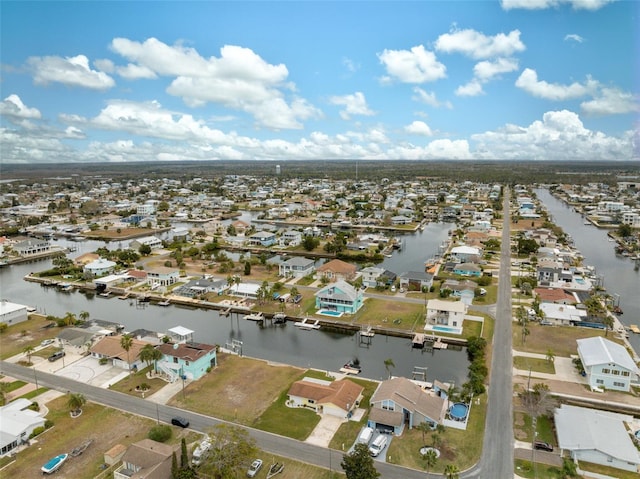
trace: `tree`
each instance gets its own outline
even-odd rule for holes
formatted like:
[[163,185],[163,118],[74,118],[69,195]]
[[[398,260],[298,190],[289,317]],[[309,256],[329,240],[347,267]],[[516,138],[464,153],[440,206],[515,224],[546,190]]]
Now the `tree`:
[[425,454],[422,454],[422,458],[425,463],[425,467],[427,471],[427,474],[429,474],[431,468],[436,464],[438,459],[436,451],[432,449],[428,449]]
[[416,427],[422,434],[422,444],[425,445],[425,433],[427,433],[431,431],[431,427],[428,423],[423,421],[419,423]]
[[319,241],[318,239],[313,237],[313,236],[308,235],[303,238],[302,244],[303,248],[307,251],[312,251],[319,245]]
[[139,247],[138,252],[143,256],[148,256],[151,252],[152,251],[150,245],[146,244],[143,244]]
[[563,462],[562,469],[559,475],[559,479],[570,479],[579,477],[577,471],[577,467],[575,463],[572,459],[568,458],[563,458]]
[[613,329],[614,323],[614,321],[612,317],[608,314],[603,318],[603,322],[605,326],[605,337],[607,337],[609,329]]
[[70,393],[68,398],[67,405],[71,411],[72,415],[76,416],[80,414],[82,410],[82,406],[86,403],[86,398],[82,394],[78,393]]
[[459,477],[459,469],[456,465],[450,464],[448,464],[445,468],[444,473],[446,478],[449,479],[458,479]]
[[[149,367],[153,362],[155,366],[157,361],[163,358],[162,352],[153,346],[152,344],[148,343],[141,350],[139,356],[140,360],[145,362]],[[153,368],[157,370],[157,367]]]
[[387,370],[389,379],[391,379],[391,369],[396,367],[395,366],[394,361],[390,358],[384,360],[385,369]]
[[27,357],[27,361],[30,366],[31,363],[31,358],[32,354],[35,350],[35,348],[34,347],[29,345],[30,346],[26,346],[23,350],[24,353]]
[[380,474],[375,468],[373,459],[370,454],[366,444],[359,443],[355,445],[352,452],[343,456],[343,460],[341,462],[341,466],[345,472],[347,479],[375,479],[381,476]]
[[622,238],[628,237],[632,235],[632,229],[630,225],[626,224],[620,224],[617,229],[617,231],[618,235]]
[[184,439],[184,436],[181,440],[181,450],[180,465],[180,469],[184,469],[189,467],[189,460],[185,437]]
[[547,348],[546,359],[547,361],[551,363],[553,363],[555,360],[555,354],[551,348],[549,348],[548,350]]
[[82,311],[79,313],[79,317],[84,323],[90,317],[90,313],[86,311]]
[[129,352],[133,344],[133,337],[128,334],[126,334],[121,337],[120,344],[120,346],[126,351],[127,355],[127,363],[129,370],[130,375],[131,373],[130,360],[129,356]]
[[244,274],[245,276],[249,276],[251,273],[251,265],[250,261],[246,261],[244,264]]
[[76,323],[76,316],[74,313],[68,312],[67,312],[63,319],[65,325],[70,326]]
[[243,469],[247,467],[257,450],[254,439],[250,436],[246,430],[229,424],[220,424],[213,429],[209,436],[210,441],[212,445],[209,454],[203,464],[200,465],[199,470],[205,474],[220,479],[233,478],[238,477],[244,473]]

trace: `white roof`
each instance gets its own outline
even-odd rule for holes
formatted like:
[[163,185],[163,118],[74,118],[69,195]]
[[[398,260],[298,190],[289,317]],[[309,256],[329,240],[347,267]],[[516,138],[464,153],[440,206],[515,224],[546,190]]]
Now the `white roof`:
[[186,336],[190,335],[195,332],[194,331],[182,326],[177,326],[169,329],[169,332],[175,335],[182,336]]
[[558,439],[559,447],[570,451],[589,450],[596,450],[620,460],[640,465],[640,454],[633,444],[630,436],[625,427],[624,422],[629,422],[633,420],[631,416],[563,404],[560,408],[555,409],[554,416]]
[[570,321],[581,321],[587,317],[587,311],[579,309],[574,306],[554,303],[541,303],[539,306],[541,311],[544,313],[545,317],[552,319]]
[[235,284],[231,289],[232,294],[248,295],[255,295],[261,286],[257,284],[249,283],[241,283],[239,284]]
[[640,375],[640,370],[635,364],[632,358],[623,346],[606,339],[600,336],[577,340],[578,350],[583,362],[586,367],[603,364],[614,363]]
[[451,251],[452,254],[467,254],[476,255],[480,254],[480,250],[478,248],[464,245],[452,248]]
[[460,301],[447,301],[435,299],[432,299],[427,302],[427,310],[436,310],[454,312],[466,313],[467,309],[467,305]]
[[4,315],[17,311],[24,309],[26,310],[27,306],[2,300],[1,302],[0,300],[0,315]]
[[115,267],[117,263],[106,259],[104,258],[100,258],[96,260],[85,265],[86,270],[87,269],[98,269],[111,268]]

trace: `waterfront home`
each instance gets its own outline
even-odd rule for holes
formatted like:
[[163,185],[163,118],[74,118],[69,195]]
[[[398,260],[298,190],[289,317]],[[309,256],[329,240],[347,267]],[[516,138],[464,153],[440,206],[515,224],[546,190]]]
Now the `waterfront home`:
[[371,408],[369,413],[368,426],[381,431],[387,431],[396,435],[401,435],[406,425],[410,429],[424,422],[430,425],[442,424],[445,416],[447,404],[446,400],[432,391],[423,389],[420,385],[404,377],[396,377],[381,382],[371,398],[370,403]]
[[278,244],[283,247],[293,246],[297,246],[301,244],[303,239],[302,232],[295,230],[287,230],[282,233],[278,241]]
[[376,287],[378,283],[379,279],[383,274],[385,272],[384,268],[380,268],[371,266],[365,268],[360,271],[361,276],[363,285],[369,287]]
[[640,454],[635,446],[625,424],[631,425],[634,420],[633,416],[564,404],[554,410],[554,420],[561,456],[565,451],[570,453],[572,460],[601,465],[632,472],[640,473]]
[[27,256],[49,252],[51,248],[50,243],[46,240],[35,238],[28,238],[28,239],[15,243],[12,248],[15,252],[21,256]]
[[279,269],[279,276],[286,278],[301,278],[312,274],[315,270],[315,262],[314,260],[298,256],[296,256],[282,262],[278,265]]
[[0,300],[0,323],[4,323],[10,326],[10,325],[20,323],[28,319],[28,307],[24,305],[19,304],[10,302],[4,299]]
[[464,291],[468,291],[475,295],[475,289],[478,288],[478,284],[476,282],[469,280],[463,280],[447,279],[442,283],[440,287],[440,291],[449,290],[452,297],[460,297]]
[[122,463],[113,473],[113,479],[170,479],[173,477],[172,470],[172,458],[174,453],[179,456],[179,444],[173,446],[148,439],[144,439],[130,445],[127,449],[122,458]]
[[334,259],[316,268],[321,277],[326,278],[331,281],[336,281],[340,280],[349,281],[355,279],[357,268],[355,265],[346,262],[338,259]]
[[453,273],[460,276],[471,277],[480,277],[482,274],[482,270],[477,264],[471,263],[460,263],[455,265],[453,269]]
[[364,298],[362,290],[355,288],[345,281],[340,280],[322,288],[315,293],[316,301],[316,308],[320,310],[328,310],[350,314],[355,314],[363,304]]
[[551,303],[567,305],[574,305],[580,302],[579,301],[575,293],[570,293],[561,288],[539,287],[533,290],[534,295],[537,297],[540,303]]
[[235,231],[235,235],[240,236],[244,236],[247,230],[249,229],[250,225],[247,223],[241,220],[237,220],[231,223],[231,225]]
[[140,247],[144,245],[149,247],[153,250],[162,248],[162,241],[158,238],[154,236],[146,236],[144,237],[138,238],[131,241],[129,245],[129,248],[136,251],[139,251]]
[[271,246],[275,244],[277,240],[276,234],[272,232],[264,231],[259,231],[249,236],[247,242],[249,245],[267,247]]
[[451,249],[450,253],[453,260],[462,263],[477,263],[481,258],[482,254],[482,250],[479,248],[471,246],[464,245],[462,246],[458,246]]
[[199,279],[191,280],[186,284],[175,289],[172,293],[182,296],[191,298],[209,293],[223,294],[223,293],[228,287],[227,279],[215,279],[201,278]]
[[0,407],[0,457],[10,454],[14,449],[23,444],[28,443],[31,433],[37,428],[44,427],[45,421],[45,417],[40,416],[39,413],[28,408],[33,402],[24,398],[20,398]]
[[349,418],[353,410],[358,407],[362,397],[364,387],[357,384],[347,379],[332,381],[327,381],[306,377],[301,380],[294,382],[291,386],[288,392],[288,405],[291,407],[303,407],[311,409],[320,414],[325,414],[342,418]]
[[409,291],[428,291],[433,284],[433,275],[429,273],[418,271],[410,271],[401,273],[398,277],[399,279],[399,286]]
[[92,276],[93,277],[102,276],[109,273],[113,272],[117,265],[117,263],[113,261],[108,260],[105,258],[98,258],[98,259],[89,263],[85,264],[83,268],[83,272]]
[[217,365],[216,346],[201,343],[191,342],[173,343],[169,342],[158,345],[157,348],[163,355],[162,360],[158,361],[156,365],[158,370],[167,374],[172,382],[179,378],[194,380],[198,379],[205,375],[209,370]]
[[424,328],[430,330],[432,326],[444,326],[454,328],[462,328],[464,319],[468,309],[468,305],[460,301],[448,301],[437,299],[432,299],[427,302],[426,324]]
[[160,286],[169,286],[176,283],[179,279],[180,275],[179,269],[167,267],[157,266],[147,270],[147,282],[152,288]]
[[557,325],[580,325],[581,322],[586,320],[588,316],[588,312],[584,309],[579,309],[573,305],[550,303],[541,303],[539,306],[540,310],[545,321],[549,321]]
[[144,363],[139,359],[140,352],[147,343],[132,337],[131,346],[127,352],[121,345],[122,335],[116,336],[106,336],[101,339],[89,349],[90,354],[97,359],[105,359],[110,362],[114,366],[126,370],[135,370],[144,367]]
[[621,391],[629,392],[632,383],[638,386],[640,370],[624,346],[599,336],[577,340],[577,349],[588,380],[589,386],[593,389],[603,388]]

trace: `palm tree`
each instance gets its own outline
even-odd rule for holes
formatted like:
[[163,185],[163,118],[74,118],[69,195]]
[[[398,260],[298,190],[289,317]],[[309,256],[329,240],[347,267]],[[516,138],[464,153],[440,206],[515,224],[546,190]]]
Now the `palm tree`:
[[74,313],[68,312],[67,312],[63,319],[65,324],[68,326],[75,324],[76,320],[76,316]]
[[0,382],[0,406],[4,406],[6,404],[7,396],[6,398],[7,391],[9,384],[8,382]]
[[417,429],[421,431],[422,435],[422,440],[423,446],[425,443],[425,433],[430,432],[431,428],[429,424],[428,423],[423,421],[416,426]]
[[427,474],[429,474],[431,467],[433,467],[436,463],[438,458],[437,455],[436,451],[434,449],[430,449],[426,451],[426,453],[422,455],[422,459],[424,460],[426,469],[427,469]]
[[395,365],[392,359],[390,358],[384,360],[384,364],[386,369],[387,370],[389,379],[391,379],[391,368],[395,368]]
[[82,311],[79,313],[79,317],[83,322],[85,321],[90,317],[90,313],[86,311]]
[[458,479],[459,477],[459,469],[456,465],[450,464],[448,464],[445,468],[444,473],[446,478],[449,479]]
[[139,355],[140,359],[146,363],[148,367],[154,362],[154,369],[158,370],[155,366],[157,361],[163,357],[161,351],[156,348],[151,344],[146,344],[141,350]]
[[132,346],[133,342],[133,337],[128,334],[126,334],[121,337],[120,344],[120,346],[126,351],[127,355],[127,365],[129,369],[129,373],[131,374],[130,360],[129,356],[129,352]]
[[78,393],[70,393],[68,399],[67,404],[73,416],[79,415],[82,411],[82,407],[86,402],[86,398],[82,394]]
[[551,363],[553,363],[555,360],[555,354],[551,348],[550,347],[547,351],[546,356],[547,361]]
[[35,348],[34,347],[29,345],[30,346],[26,346],[23,350],[24,353],[27,357],[27,361],[30,366],[31,363],[31,358],[32,354],[35,350]]

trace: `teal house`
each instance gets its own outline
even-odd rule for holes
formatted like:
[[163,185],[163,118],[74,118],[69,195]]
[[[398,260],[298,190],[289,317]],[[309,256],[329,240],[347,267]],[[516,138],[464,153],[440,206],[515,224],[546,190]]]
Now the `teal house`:
[[187,329],[180,326],[169,330],[171,341],[161,344],[157,348],[163,353],[163,358],[157,362],[157,366],[160,371],[168,376],[172,382],[178,379],[189,380],[197,380],[206,374],[209,369],[217,366],[216,346],[201,343],[197,343],[192,340],[193,331]]
[[354,314],[359,310],[363,303],[364,298],[362,290],[355,288],[342,279],[326,286],[315,293],[316,301],[316,308],[320,310],[331,311],[338,313]]

